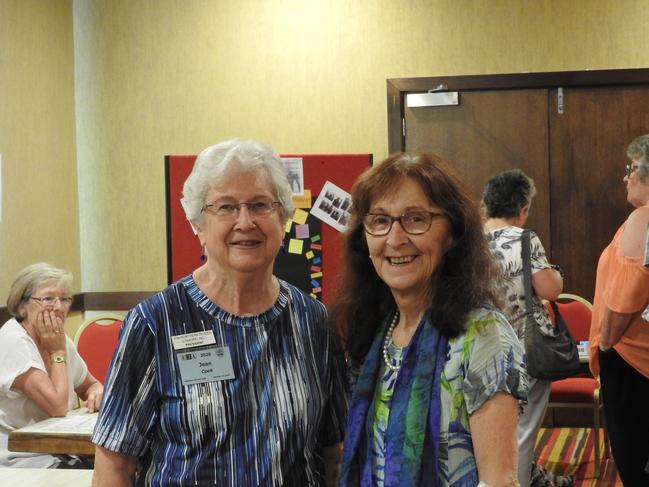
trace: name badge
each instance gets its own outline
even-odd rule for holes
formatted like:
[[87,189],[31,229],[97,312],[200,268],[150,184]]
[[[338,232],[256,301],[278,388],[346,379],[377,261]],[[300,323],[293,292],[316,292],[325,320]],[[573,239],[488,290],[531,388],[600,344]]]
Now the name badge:
[[196,332],[182,335],[171,336],[174,349],[178,350],[214,344],[216,343],[213,331],[204,331],[200,332]]
[[176,352],[177,360],[183,385],[187,385],[224,380],[234,379],[234,375],[231,357],[228,346],[218,346],[194,350]]

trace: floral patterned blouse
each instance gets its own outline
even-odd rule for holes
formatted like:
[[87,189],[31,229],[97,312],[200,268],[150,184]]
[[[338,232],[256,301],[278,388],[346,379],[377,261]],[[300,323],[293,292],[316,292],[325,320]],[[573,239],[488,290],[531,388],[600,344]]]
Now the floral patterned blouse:
[[[486,235],[490,249],[503,272],[502,279],[499,284],[500,294],[505,304],[503,311],[516,332],[520,340],[524,343],[525,312],[525,294],[523,278],[523,264],[521,254],[521,241],[523,229],[515,226],[508,226],[488,232]],[[544,248],[535,232],[530,231],[531,259],[531,274],[551,267],[547,260]],[[554,334],[552,322],[548,313],[540,298],[535,294],[532,300],[532,304],[535,321],[545,335],[550,336]]]

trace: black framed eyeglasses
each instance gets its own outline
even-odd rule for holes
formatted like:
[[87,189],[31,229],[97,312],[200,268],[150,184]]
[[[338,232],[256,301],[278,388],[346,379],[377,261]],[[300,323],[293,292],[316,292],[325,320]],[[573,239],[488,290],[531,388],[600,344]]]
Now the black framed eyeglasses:
[[217,202],[204,205],[201,211],[223,218],[237,218],[240,212],[241,207],[245,206],[250,214],[255,217],[262,217],[267,215],[274,211],[280,204],[280,201],[263,200],[258,200],[253,202],[233,203],[221,203]]
[[49,296],[45,296],[41,298],[31,296],[30,299],[38,302],[44,306],[54,306],[58,302],[65,308],[69,308],[72,304],[73,298],[68,296],[62,297]]
[[387,214],[369,213],[363,217],[363,225],[366,232],[371,235],[376,236],[384,236],[389,233],[395,221],[399,221],[402,228],[406,233],[414,235],[419,235],[427,232],[430,228],[434,219],[448,216],[443,213],[427,211],[411,211],[395,217]]
[[629,164],[625,165],[625,173],[627,178],[629,178],[639,167],[639,165],[635,164]]

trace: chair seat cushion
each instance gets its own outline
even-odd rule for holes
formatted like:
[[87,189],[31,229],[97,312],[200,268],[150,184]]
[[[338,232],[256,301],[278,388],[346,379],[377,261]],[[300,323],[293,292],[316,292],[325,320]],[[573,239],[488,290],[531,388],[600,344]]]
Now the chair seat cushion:
[[598,382],[592,378],[580,377],[578,378],[569,378],[553,382],[551,386],[550,397],[550,402],[580,402],[591,403],[595,401],[595,393],[599,387]]

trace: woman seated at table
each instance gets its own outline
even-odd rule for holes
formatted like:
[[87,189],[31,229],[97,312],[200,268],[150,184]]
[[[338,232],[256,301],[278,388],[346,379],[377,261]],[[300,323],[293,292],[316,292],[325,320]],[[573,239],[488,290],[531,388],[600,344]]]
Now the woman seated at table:
[[72,274],[45,263],[38,263],[29,266],[20,271],[11,286],[6,306],[13,317],[0,327],[0,467],[82,468],[85,464],[79,458],[62,455],[51,455],[8,451],[8,436],[11,431],[53,416],[63,416],[76,406],[76,396],[80,396],[91,413],[98,409],[103,392],[103,385],[88,372],[87,366],[76,350],[74,344],[65,334],[64,325],[67,314],[72,302],[71,292]]

